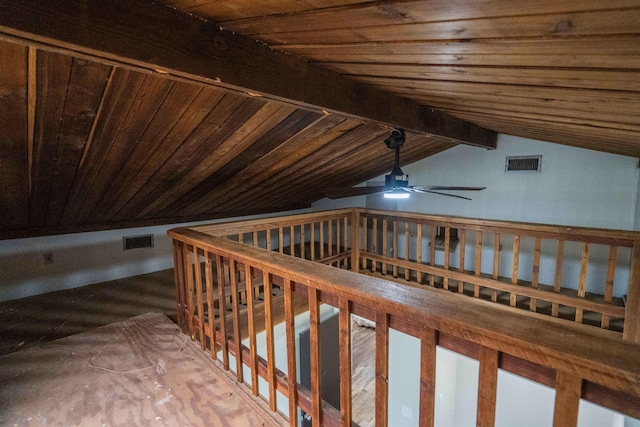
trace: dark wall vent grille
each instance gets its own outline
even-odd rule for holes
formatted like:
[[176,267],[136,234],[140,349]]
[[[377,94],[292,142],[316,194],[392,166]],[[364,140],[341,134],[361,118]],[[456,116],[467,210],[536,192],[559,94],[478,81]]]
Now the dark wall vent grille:
[[506,158],[505,172],[541,172],[541,155],[536,156],[511,156]]
[[152,234],[150,235],[145,235],[135,236],[123,237],[123,250],[129,250],[141,248],[152,248],[154,245],[154,239]]

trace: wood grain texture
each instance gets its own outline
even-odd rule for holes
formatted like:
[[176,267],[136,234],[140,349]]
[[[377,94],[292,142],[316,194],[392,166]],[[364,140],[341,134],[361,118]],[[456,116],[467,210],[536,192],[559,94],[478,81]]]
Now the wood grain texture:
[[495,415],[497,396],[497,384],[499,357],[499,353],[492,349],[485,347],[481,347],[479,361],[480,363],[478,385],[477,426],[485,426],[489,427],[495,425]]
[[[79,6],[70,2],[49,10],[40,3],[16,8],[13,3],[2,4],[3,14],[12,14],[12,21],[2,23],[2,33],[14,36],[27,37],[34,41],[52,44],[62,48],[70,46],[85,54],[151,70],[157,70],[208,84],[260,93],[275,99],[284,100],[319,110],[326,110],[428,133],[481,146],[495,148],[497,134],[472,124],[414,103],[409,100],[376,89],[270,48],[232,32],[226,31],[196,17],[154,4],[140,5],[129,3],[114,4],[109,10]],[[291,73],[299,77],[284,84],[277,77],[282,73]],[[170,37],[154,23],[159,21],[173,29]],[[70,32],[53,29],[72,22],[76,30]],[[134,26],[125,22],[137,15],[148,16],[148,20],[138,20]],[[107,38],[94,36],[96,27],[111,35]],[[363,99],[375,100],[379,102],[359,102]]]
[[[3,146],[5,171],[0,180],[10,214],[0,224],[0,239],[208,219],[306,208],[332,189],[352,186],[388,172],[391,154],[381,143],[391,127],[412,129],[401,161],[411,163],[452,147],[459,140],[493,146],[495,132],[632,157],[640,157],[640,121],[636,112],[640,106],[639,6],[637,1],[560,0],[536,6],[507,0],[481,0],[472,6],[462,0],[353,1],[349,0],[278,2],[161,0],[158,4],[140,4],[120,0],[105,7],[84,6],[70,0],[52,5],[36,1],[0,3],[0,32],[7,59],[3,92],[23,95],[3,97],[5,120],[0,121],[0,131],[11,143]],[[316,122],[304,126],[304,112],[319,115]],[[278,143],[265,143],[266,135],[277,135]]]
[[[98,425],[107,424],[115,426],[146,425],[160,422],[172,425],[214,424],[219,425],[273,426],[284,425],[284,420],[270,413],[240,390],[228,377],[165,316],[157,313],[149,313],[13,354],[3,356],[0,371],[3,385],[0,389],[0,422],[4,425],[39,423],[50,423],[64,425]],[[65,396],[57,400],[51,396]],[[106,394],[98,390],[110,390]]]

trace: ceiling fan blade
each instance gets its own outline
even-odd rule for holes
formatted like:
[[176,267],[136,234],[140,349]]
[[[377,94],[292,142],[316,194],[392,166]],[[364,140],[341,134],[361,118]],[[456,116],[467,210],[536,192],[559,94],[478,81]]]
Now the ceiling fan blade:
[[365,195],[381,192],[387,191],[389,189],[384,186],[367,186],[363,187],[352,187],[336,188],[323,190],[323,194],[327,197],[333,199]]
[[478,191],[486,189],[486,187],[475,187],[455,186],[411,186],[423,190],[434,190],[438,191],[442,190],[447,191]]
[[428,193],[446,196],[458,198],[468,200],[472,200],[470,198],[458,195],[429,190],[422,189],[420,188],[413,187],[412,186],[411,191],[419,193]]

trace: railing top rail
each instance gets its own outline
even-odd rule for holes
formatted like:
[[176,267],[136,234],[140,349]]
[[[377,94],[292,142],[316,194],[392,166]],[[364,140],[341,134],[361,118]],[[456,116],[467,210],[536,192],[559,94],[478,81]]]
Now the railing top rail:
[[393,316],[430,327],[529,361],[574,374],[584,379],[640,397],[640,345],[614,337],[604,331],[591,327],[563,322],[560,327],[558,319],[537,316],[530,313],[473,299],[461,299],[456,296],[428,289],[418,289],[293,257],[263,250],[186,228],[169,230],[170,237],[190,245],[244,262],[307,286],[375,308],[380,308]]
[[304,224],[314,221],[324,221],[353,214],[353,209],[338,209],[333,210],[314,212],[256,219],[208,224],[186,228],[199,231],[214,236],[223,236],[246,232],[258,231],[268,229],[272,229],[284,226]]
[[494,231],[512,234],[520,234],[534,237],[551,238],[562,240],[587,241],[604,244],[614,244],[620,246],[632,247],[634,241],[640,241],[640,232],[633,231],[545,224],[493,220],[441,215],[432,215],[420,213],[378,210],[355,208],[358,213],[383,216],[394,220],[428,223],[439,223],[455,228],[463,228],[481,231]]

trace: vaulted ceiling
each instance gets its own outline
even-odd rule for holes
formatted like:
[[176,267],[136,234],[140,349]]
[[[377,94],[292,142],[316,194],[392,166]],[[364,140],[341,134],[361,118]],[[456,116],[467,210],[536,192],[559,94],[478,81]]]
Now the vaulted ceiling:
[[559,0],[551,2],[432,0],[425,1],[289,0],[162,0],[163,5],[145,0],[79,1],[0,0],[0,238],[5,238],[213,218],[303,208],[322,198],[327,189],[355,184],[389,171],[394,155],[381,142],[396,125],[409,131],[401,163],[413,162],[461,143],[487,148],[494,148],[497,132],[640,158],[640,1]]

